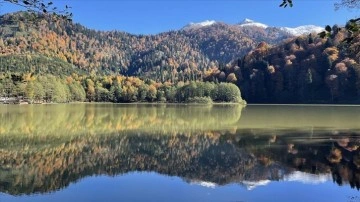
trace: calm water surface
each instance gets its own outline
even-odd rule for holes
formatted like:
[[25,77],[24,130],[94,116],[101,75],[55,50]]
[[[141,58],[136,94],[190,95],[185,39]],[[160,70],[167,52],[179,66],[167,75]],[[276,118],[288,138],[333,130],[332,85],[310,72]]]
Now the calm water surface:
[[229,202],[252,201],[333,201],[360,202],[360,107],[352,106],[253,106],[220,105],[210,106],[184,105],[68,104],[64,105],[0,105],[0,202],[17,201],[219,201]]

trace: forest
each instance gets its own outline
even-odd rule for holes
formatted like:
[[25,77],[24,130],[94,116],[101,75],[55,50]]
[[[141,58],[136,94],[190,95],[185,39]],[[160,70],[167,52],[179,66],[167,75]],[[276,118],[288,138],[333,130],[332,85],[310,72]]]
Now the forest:
[[240,87],[244,99],[251,103],[360,103],[360,48],[359,19],[355,22],[348,21],[347,28],[354,28],[357,32],[351,32],[338,26],[328,27],[324,37],[317,34],[310,34],[306,36],[297,37],[277,46],[271,46],[264,42],[261,43],[247,55],[224,66],[215,68],[205,72],[204,79],[208,81],[218,80],[231,82],[236,84]]
[[[202,103],[217,102],[241,102],[242,98],[250,103],[360,103],[360,48],[359,20],[349,21],[345,27],[328,26],[324,32],[294,37],[275,28],[237,27],[221,23],[199,29],[171,31],[153,35],[137,35],[116,31],[96,31],[66,20],[54,20],[46,15],[20,12],[1,16],[0,35],[0,97],[25,97],[33,102],[70,102],[74,101],[135,102],[198,102]],[[224,87],[228,90],[222,95],[218,96],[218,89]],[[235,85],[242,91],[237,93],[231,84]],[[36,21],[30,21],[35,17]]]

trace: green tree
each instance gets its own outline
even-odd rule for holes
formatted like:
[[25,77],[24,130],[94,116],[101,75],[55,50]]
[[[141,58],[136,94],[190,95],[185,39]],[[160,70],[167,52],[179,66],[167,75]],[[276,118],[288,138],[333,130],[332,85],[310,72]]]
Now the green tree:
[[138,101],[138,88],[134,86],[130,85],[131,86],[124,86],[122,87],[121,96],[122,101],[127,102],[134,102]]
[[157,90],[156,99],[158,102],[166,102],[165,92],[162,90]]
[[45,97],[45,93],[43,85],[38,81],[34,81],[34,100],[37,102],[42,102]]
[[5,96],[6,97],[10,97],[14,96],[15,89],[16,87],[13,82],[12,79],[8,78],[4,78],[6,79],[3,79],[2,84],[3,82],[3,93]]
[[86,96],[89,101],[95,101],[95,97],[96,95],[95,90],[95,86],[94,82],[90,79],[86,79]]
[[70,98],[71,101],[79,101],[81,102],[86,100],[86,93],[84,89],[81,85],[76,82],[72,82],[74,83],[69,84]]
[[96,100],[98,102],[107,102],[111,101],[111,97],[109,92],[110,91],[106,89],[99,85],[98,84],[95,88]]
[[35,89],[34,82],[32,81],[28,82],[27,82],[25,94],[26,97],[31,100],[34,100],[35,94]]
[[17,82],[15,86],[16,86],[13,93],[14,93],[15,96],[19,96],[23,97],[25,96],[26,88],[26,83],[24,82]]
[[5,96],[5,89],[3,84],[0,79],[0,97]]
[[52,84],[50,87],[53,94],[52,93],[51,101],[54,102],[60,103],[67,102],[70,100],[70,91],[68,87],[62,79],[51,76],[50,76]]
[[110,94],[113,96],[112,99],[113,102],[121,102],[122,98],[122,88],[120,82],[119,84],[117,80],[115,80],[112,84],[112,86],[110,88]]
[[138,101],[142,102],[146,100],[147,94],[148,96],[149,85],[145,84],[142,84],[138,89]]
[[211,98],[215,101],[226,102],[242,102],[242,100],[240,90],[235,84],[229,83],[219,83],[214,90],[215,91],[213,95],[215,97]]
[[176,87],[172,86],[170,87],[165,87],[164,91],[165,93],[165,97],[168,102],[175,102],[176,98]]

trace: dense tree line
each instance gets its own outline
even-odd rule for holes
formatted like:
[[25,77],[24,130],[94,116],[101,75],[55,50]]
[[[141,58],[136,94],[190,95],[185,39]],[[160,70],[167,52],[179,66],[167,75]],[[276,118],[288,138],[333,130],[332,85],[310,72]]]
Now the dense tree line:
[[77,101],[126,103],[131,102],[199,102],[203,103],[220,102],[230,102],[243,103],[240,91],[236,85],[228,83],[200,82],[188,82],[186,83],[180,82],[176,84],[166,83],[158,83],[150,79],[142,80],[137,77],[113,76],[115,75],[105,76],[97,76],[93,75],[87,76],[81,76],[74,73],[69,76],[56,76],[48,74],[39,75],[35,75],[31,73],[23,74],[0,73],[0,97],[15,97],[27,99],[31,102],[58,102],[56,103]]

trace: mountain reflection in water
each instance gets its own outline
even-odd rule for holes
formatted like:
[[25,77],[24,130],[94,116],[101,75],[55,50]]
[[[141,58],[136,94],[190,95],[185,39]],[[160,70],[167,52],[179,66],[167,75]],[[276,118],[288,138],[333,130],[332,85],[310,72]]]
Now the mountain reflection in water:
[[[0,192],[14,195],[18,195],[50,192],[65,188],[70,184],[89,176],[100,175],[116,176],[136,171],[153,172],[169,176],[178,176],[188,183],[211,187],[221,186],[234,183],[243,185],[250,190],[260,186],[265,186],[272,181],[298,181],[312,184],[321,183],[332,180],[339,185],[360,189],[360,131],[355,127],[358,122],[358,109],[340,109],[344,114],[338,113],[337,109],[328,108],[323,116],[329,117],[329,124],[322,120],[317,124],[312,120],[308,121],[299,114],[293,114],[300,123],[292,127],[286,114],[278,109],[268,113],[269,118],[279,113],[288,121],[281,126],[281,117],[270,118],[268,122],[256,117],[255,111],[259,117],[262,110],[255,106],[249,106],[244,109],[239,106],[215,106],[211,107],[166,105],[162,106],[136,105],[115,105],[107,104],[101,105],[80,104],[76,105],[30,106],[14,106],[0,107]],[[347,115],[352,120],[340,125],[340,119]],[[304,109],[290,108],[290,113],[299,112],[305,113]],[[331,113],[337,113],[339,120],[334,118]],[[310,111],[315,109],[305,109]]]

